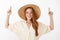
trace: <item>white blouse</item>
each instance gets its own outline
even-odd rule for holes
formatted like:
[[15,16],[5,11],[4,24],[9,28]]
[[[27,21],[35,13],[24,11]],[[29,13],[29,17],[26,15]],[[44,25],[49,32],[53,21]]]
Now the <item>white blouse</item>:
[[50,27],[45,25],[46,24],[43,24],[39,22],[38,23],[38,34],[39,34],[36,38],[35,33],[35,31],[32,26],[32,24],[29,29],[26,23],[26,21],[19,21],[21,22],[17,22],[8,26],[10,27],[8,29],[16,33],[18,37],[19,40],[38,40],[41,35],[46,33],[50,31]]

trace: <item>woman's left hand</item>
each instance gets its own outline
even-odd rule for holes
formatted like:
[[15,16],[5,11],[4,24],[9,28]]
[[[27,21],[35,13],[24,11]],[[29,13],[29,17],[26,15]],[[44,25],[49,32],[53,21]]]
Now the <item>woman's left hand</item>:
[[53,13],[50,9],[49,7],[48,9],[48,13],[51,18],[53,15]]

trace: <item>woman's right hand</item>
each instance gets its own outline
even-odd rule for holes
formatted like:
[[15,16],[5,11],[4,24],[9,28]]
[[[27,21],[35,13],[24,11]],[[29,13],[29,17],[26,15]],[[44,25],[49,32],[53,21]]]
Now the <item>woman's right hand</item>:
[[12,12],[12,7],[10,5],[10,9],[7,11],[7,15],[10,16]]

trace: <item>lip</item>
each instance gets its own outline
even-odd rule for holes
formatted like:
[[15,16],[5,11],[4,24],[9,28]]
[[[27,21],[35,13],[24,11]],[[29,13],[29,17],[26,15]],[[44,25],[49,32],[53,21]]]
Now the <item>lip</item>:
[[27,16],[27,19],[31,19],[31,16]]

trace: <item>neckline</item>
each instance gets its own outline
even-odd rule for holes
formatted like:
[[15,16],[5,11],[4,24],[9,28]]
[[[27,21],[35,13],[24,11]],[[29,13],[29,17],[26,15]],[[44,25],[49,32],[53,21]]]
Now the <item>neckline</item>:
[[25,20],[25,23],[27,27],[28,30],[30,30],[32,26],[32,23],[29,28]]

